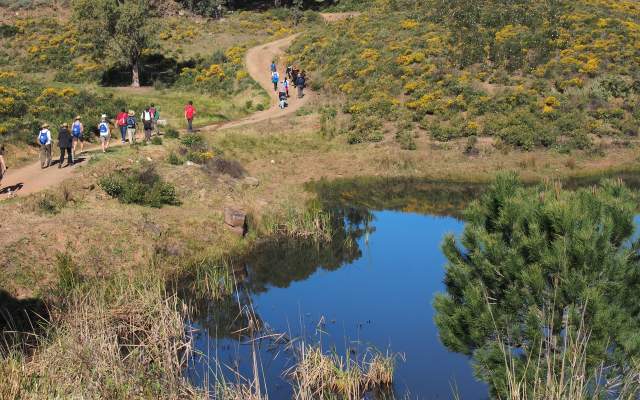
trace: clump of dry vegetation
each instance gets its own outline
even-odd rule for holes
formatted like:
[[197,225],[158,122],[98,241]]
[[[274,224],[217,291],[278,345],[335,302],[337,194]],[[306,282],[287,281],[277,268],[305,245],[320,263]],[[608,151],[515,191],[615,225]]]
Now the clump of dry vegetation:
[[106,284],[77,285],[69,291],[61,306],[54,308],[44,334],[38,337],[38,345],[28,357],[16,349],[7,351],[0,359],[0,398],[122,398],[194,398],[199,394],[182,375],[182,369],[191,352],[191,343],[182,314],[181,305],[175,296],[168,295],[159,281],[147,282],[119,279]]
[[361,399],[368,392],[389,389],[393,381],[395,357],[375,352],[368,352],[359,360],[348,356],[344,357],[334,354],[325,354],[320,347],[302,344],[299,349],[299,362],[287,373],[294,383],[295,399],[333,398],[330,396],[336,396],[343,399]]

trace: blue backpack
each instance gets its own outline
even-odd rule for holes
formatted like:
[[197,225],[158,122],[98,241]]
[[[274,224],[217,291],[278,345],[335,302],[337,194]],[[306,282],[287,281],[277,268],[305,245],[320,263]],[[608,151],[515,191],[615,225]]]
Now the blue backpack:
[[106,134],[108,132],[108,128],[107,123],[103,122],[99,124],[99,132],[102,134]]
[[45,130],[41,130],[39,134],[39,143],[42,145],[46,145],[48,141],[48,136],[46,131]]
[[74,123],[72,127],[72,132],[73,136],[78,137],[81,135],[81,127],[80,123]]

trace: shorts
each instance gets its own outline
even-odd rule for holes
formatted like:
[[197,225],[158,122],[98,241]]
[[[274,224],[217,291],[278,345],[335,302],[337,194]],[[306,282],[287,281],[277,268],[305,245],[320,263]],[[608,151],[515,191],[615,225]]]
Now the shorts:
[[107,141],[110,139],[110,135],[100,135],[100,139],[102,142]]
[[76,135],[72,135],[72,139],[76,140],[83,141],[83,134],[81,134],[77,136]]

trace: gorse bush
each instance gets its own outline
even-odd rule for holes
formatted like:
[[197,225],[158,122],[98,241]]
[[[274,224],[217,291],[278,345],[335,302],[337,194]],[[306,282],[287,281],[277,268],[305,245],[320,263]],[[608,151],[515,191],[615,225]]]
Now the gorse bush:
[[[292,61],[311,71],[312,81],[320,83],[328,92],[347,98],[342,110],[361,122],[373,116],[400,125],[406,122],[418,123],[440,140],[477,135],[495,136],[514,146],[529,150],[536,146],[551,146],[560,140],[575,147],[588,147],[588,135],[635,135],[640,121],[640,95],[637,52],[633,45],[640,37],[640,17],[634,3],[605,0],[554,1],[446,0],[371,0],[369,8],[357,17],[319,26],[301,35],[291,47]],[[348,140],[353,143],[379,139],[379,134],[365,135],[355,122]]]
[[163,181],[152,166],[146,166],[139,169],[115,172],[101,179],[99,182],[100,187],[108,194],[126,204],[135,204],[159,208],[165,205],[179,205],[179,202],[176,191],[173,185]]

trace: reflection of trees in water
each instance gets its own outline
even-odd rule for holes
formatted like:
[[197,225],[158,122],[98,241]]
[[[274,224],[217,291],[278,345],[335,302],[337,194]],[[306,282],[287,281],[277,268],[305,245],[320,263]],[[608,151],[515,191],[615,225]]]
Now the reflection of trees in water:
[[287,288],[291,283],[306,280],[320,268],[329,271],[333,271],[360,258],[362,253],[357,242],[374,231],[372,209],[389,209],[443,215],[459,216],[460,210],[478,195],[482,185],[463,185],[446,182],[433,182],[412,178],[365,178],[339,180],[330,182],[320,181],[309,188],[316,191],[323,207],[331,212],[332,241],[322,242],[281,237],[257,242],[247,254],[231,258],[229,262],[239,286],[240,292],[249,292],[237,297],[228,297],[221,300],[208,299],[200,293],[182,293],[182,297],[190,302],[194,311],[192,317],[212,334],[221,337],[237,337],[236,332],[247,326],[248,320],[240,310],[250,306],[250,294],[266,292],[269,287]]
[[371,223],[373,216],[369,211],[352,209],[337,209],[331,213],[332,233],[332,240],[328,242],[294,239],[281,237],[277,239],[258,241],[246,255],[233,257],[226,262],[231,269],[238,286],[236,294],[219,298],[214,298],[198,290],[198,285],[189,284],[189,279],[194,279],[193,275],[180,277],[177,281],[179,296],[189,304],[191,318],[207,330],[211,336],[240,339],[244,334],[242,330],[248,326],[251,318],[257,325],[262,325],[258,315],[249,317],[252,311],[250,294],[265,292],[270,287],[286,288],[294,282],[305,280],[320,268],[330,271],[335,270],[360,258],[362,254],[357,242],[360,238],[373,230]]
[[308,189],[317,193],[320,200],[325,207],[331,209],[335,208],[363,210],[393,210],[435,215],[460,217],[462,210],[484,190],[485,184],[475,184],[428,180],[419,178],[405,177],[366,177],[351,179],[341,179],[330,181],[323,180],[309,184]]

